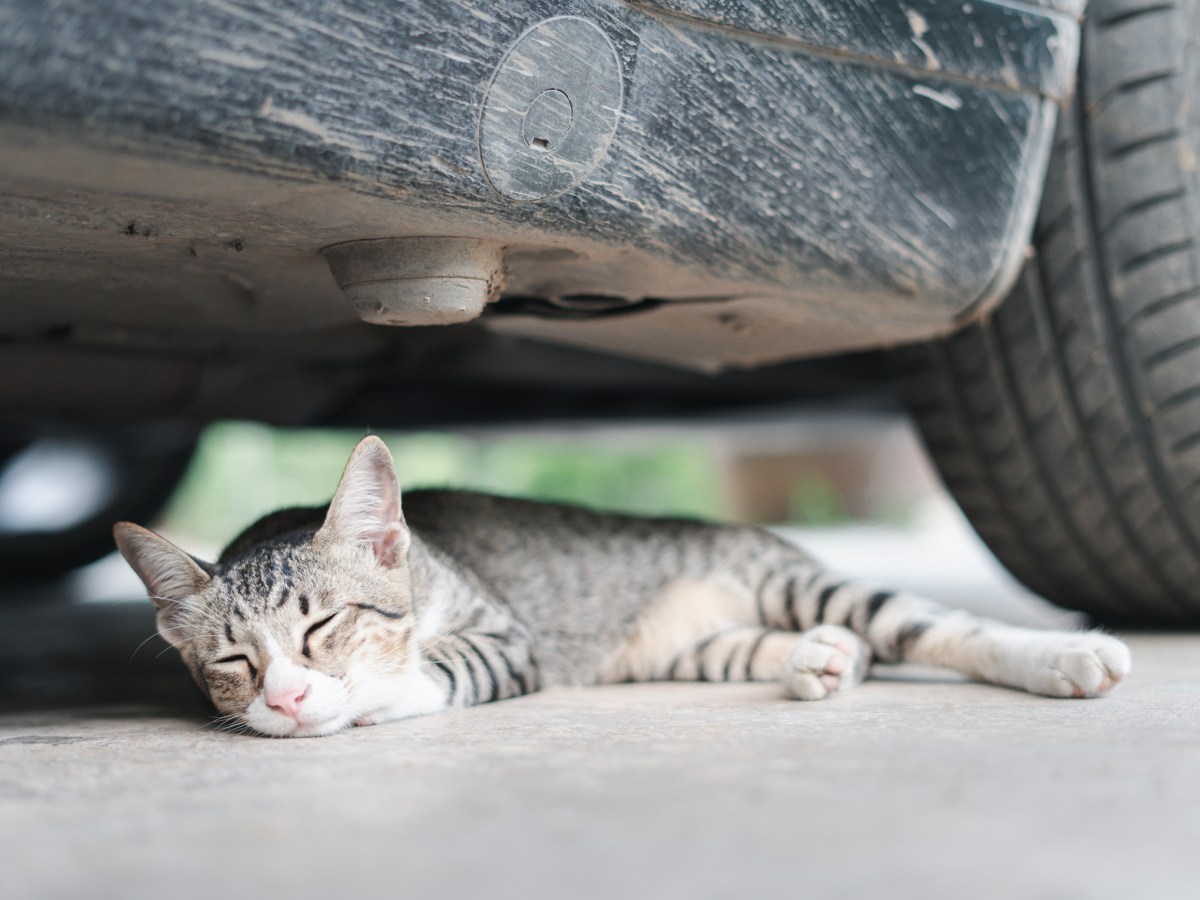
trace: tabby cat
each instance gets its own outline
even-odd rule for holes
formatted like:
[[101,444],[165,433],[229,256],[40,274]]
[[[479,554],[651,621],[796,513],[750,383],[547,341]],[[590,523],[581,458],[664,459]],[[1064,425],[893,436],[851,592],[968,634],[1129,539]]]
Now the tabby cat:
[[214,565],[198,561],[161,537],[129,522],[115,526],[116,542],[155,602],[160,635],[179,649],[196,682],[227,720],[267,736],[309,736],[518,696],[556,685],[657,681],[780,681],[793,697],[815,701],[847,690],[865,678],[871,660],[947,666],[980,680],[1054,697],[1094,697],[1104,694],[1129,672],[1131,656],[1122,642],[1100,633],[1037,632],[983,620],[912,595],[845,582],[829,573],[795,547],[761,529],[599,514],[584,509],[451,491],[417,491],[402,500],[391,456],[382,440],[369,436],[357,445],[329,507],[279,511],[260,520],[235,540]]

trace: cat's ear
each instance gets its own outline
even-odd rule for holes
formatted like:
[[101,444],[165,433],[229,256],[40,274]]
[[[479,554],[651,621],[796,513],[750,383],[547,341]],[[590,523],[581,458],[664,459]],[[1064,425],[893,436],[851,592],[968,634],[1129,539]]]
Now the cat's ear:
[[410,542],[410,533],[403,517],[400,492],[391,455],[383,441],[375,436],[368,436],[359,442],[351,456],[318,535],[318,539],[369,546],[381,566],[391,568],[403,560]]
[[129,522],[120,522],[115,525],[113,531],[117,546],[123,556],[144,584],[151,599],[159,611],[159,629],[165,639],[174,644],[179,644],[182,636],[175,632],[190,600],[207,586],[212,578],[201,563],[170,542],[151,531]]

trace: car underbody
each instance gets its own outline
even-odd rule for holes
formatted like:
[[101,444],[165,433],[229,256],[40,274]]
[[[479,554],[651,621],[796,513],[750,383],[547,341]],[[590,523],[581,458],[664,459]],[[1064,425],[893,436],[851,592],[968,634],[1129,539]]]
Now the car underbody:
[[436,0],[389,4],[166,1],[135,9],[114,1],[55,4],[2,0],[0,23],[0,403],[9,422],[251,418],[291,424],[355,420],[368,406],[376,423],[417,424],[428,407],[442,420],[498,419],[507,403],[516,417],[577,415],[606,406],[611,413],[792,395],[841,380],[830,368],[777,365],[944,335],[998,303],[1017,275],[1040,194],[1057,108],[1072,91],[1081,4],[1060,0],[1032,5],[850,2],[829,11],[785,2],[722,5],[701,0],[518,2],[484,6]]

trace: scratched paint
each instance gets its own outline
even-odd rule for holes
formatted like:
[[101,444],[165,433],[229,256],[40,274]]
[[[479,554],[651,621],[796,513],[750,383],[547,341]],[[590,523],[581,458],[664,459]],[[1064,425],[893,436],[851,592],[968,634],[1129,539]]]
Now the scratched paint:
[[[6,235],[10,319],[28,332],[87,316],[104,340],[121,340],[130,325],[169,328],[185,320],[216,346],[233,334],[313,333],[354,319],[319,257],[320,248],[340,241],[431,234],[491,237],[508,245],[509,290],[542,296],[592,292],[696,302],[673,312],[672,328],[714,334],[701,366],[745,363],[935,333],[1003,293],[1030,225],[1057,99],[1068,91],[1078,42],[1067,6],[1021,7],[974,1],[964,23],[959,5],[923,0],[810,4],[716,0],[581,0],[349,2],[213,0],[198,17],[190,0],[132,5],[114,0],[49,4],[36,0],[0,0],[0,225]],[[617,55],[624,96],[612,144],[580,183],[538,202],[515,203],[489,186],[481,160],[478,129],[485,91],[506,52],[533,24],[558,14],[584,17],[604,33]],[[62,288],[61,253],[70,247],[94,268],[109,304]],[[742,334],[772,332],[771,350],[716,338],[731,328],[705,305],[738,297]],[[43,178],[50,149],[33,149],[30,136],[44,136],[72,184],[58,187]],[[916,12],[938,69],[916,44],[907,10]],[[566,339],[572,322],[536,325]]]

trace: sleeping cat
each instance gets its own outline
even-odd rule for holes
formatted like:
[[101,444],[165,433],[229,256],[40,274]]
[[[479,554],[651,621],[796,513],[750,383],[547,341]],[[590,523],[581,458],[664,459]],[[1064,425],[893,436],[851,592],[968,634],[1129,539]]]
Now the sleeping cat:
[[248,528],[213,564],[201,563],[156,534],[127,522],[114,527],[116,542],[158,606],[158,630],[179,651],[198,684],[227,720],[268,736],[323,736],[348,728],[513,697],[551,686],[644,681],[780,681],[795,698],[815,701],[847,690],[864,678],[872,659],[946,666],[981,680],[1059,698],[1102,696],[1128,673],[1131,659],[1124,643],[1100,633],[1037,632],[983,620],[912,595],[845,582],[827,572],[792,545],[760,529],[599,514],[581,509],[453,491],[417,491],[401,499],[391,456],[381,439],[368,436],[356,446],[330,506],[275,512]]

